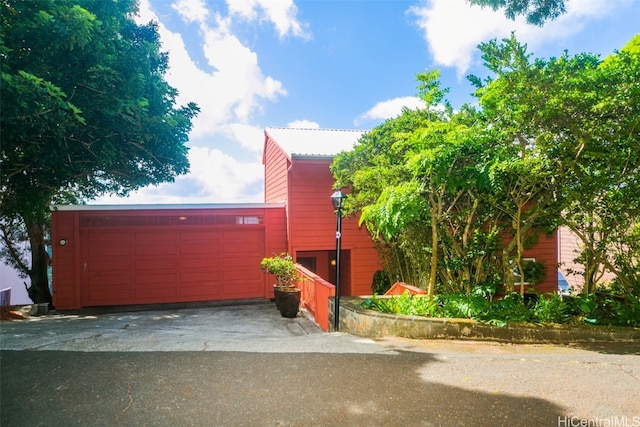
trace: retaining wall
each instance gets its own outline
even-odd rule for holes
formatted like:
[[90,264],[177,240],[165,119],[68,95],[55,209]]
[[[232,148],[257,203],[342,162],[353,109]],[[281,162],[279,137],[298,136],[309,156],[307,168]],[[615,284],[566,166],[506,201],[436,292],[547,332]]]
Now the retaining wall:
[[[468,319],[428,318],[420,316],[396,315],[383,313],[362,308],[363,297],[340,298],[340,331],[363,337],[378,338],[386,336],[394,336],[419,339],[462,339],[517,343],[584,342],[640,342],[640,328],[613,327],[601,326],[536,325],[532,324],[510,325],[503,327],[493,326]],[[329,301],[329,324],[332,329],[333,323],[333,297]]]

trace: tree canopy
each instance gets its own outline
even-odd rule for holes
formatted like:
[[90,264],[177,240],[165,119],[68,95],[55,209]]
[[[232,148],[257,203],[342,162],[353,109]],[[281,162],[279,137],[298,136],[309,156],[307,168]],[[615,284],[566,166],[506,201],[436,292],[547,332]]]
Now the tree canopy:
[[486,7],[490,7],[494,10],[503,9],[506,17],[513,20],[518,16],[524,16],[526,20],[529,24],[540,26],[544,25],[549,20],[554,20],[566,12],[565,0],[466,0],[470,3]]
[[[176,106],[177,91],[164,80],[168,62],[166,53],[162,52],[155,22],[139,25],[134,21],[138,3],[134,0],[103,1],[96,0],[1,0],[0,41],[2,107],[0,115],[2,130],[0,157],[2,164],[0,175],[0,214],[6,255],[20,271],[31,278],[31,297],[36,302],[51,301],[47,286],[44,238],[50,204],[60,201],[82,201],[107,193],[125,195],[136,188],[168,181],[188,171],[187,143],[192,120],[199,108],[193,103],[183,106]],[[20,256],[16,241],[28,237],[31,244],[32,259],[30,263]]]
[[596,278],[604,269],[616,273],[618,283],[632,292],[640,292],[640,251],[636,240],[640,227],[640,187],[638,182],[640,162],[640,87],[637,83],[640,66],[640,35],[633,38],[623,49],[602,60],[598,56],[584,53],[547,59],[534,59],[513,35],[501,41],[494,40],[480,45],[486,66],[492,75],[484,80],[470,76],[477,89],[478,109],[467,105],[455,112],[447,105],[439,107],[446,91],[439,88],[437,72],[418,74],[421,97],[428,103],[424,110],[406,110],[364,135],[352,151],[338,154],[332,165],[337,187],[349,187],[352,197],[346,208],[351,214],[361,209],[361,223],[366,224],[380,247],[386,269],[396,278],[406,280],[409,271],[415,274],[409,281],[425,287],[432,296],[436,288],[469,293],[493,283],[504,283],[507,291],[512,290],[516,276],[524,283],[529,273],[522,259],[524,249],[534,243],[538,234],[566,224],[582,239],[585,291],[591,291]]

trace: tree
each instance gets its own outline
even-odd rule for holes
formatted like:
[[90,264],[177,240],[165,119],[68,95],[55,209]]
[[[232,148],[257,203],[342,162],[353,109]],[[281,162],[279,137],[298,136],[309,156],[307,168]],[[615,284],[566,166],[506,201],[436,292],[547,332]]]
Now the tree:
[[640,295],[640,248],[637,237],[640,226],[640,106],[640,88],[637,83],[640,78],[640,35],[636,35],[626,46],[598,63],[590,72],[582,77],[584,81],[584,98],[589,99],[589,106],[575,115],[576,126],[588,131],[582,134],[575,132],[579,139],[574,142],[580,150],[573,168],[574,183],[566,189],[569,202],[564,215],[565,222],[582,241],[583,249],[579,257],[584,266],[585,291],[594,291],[600,271],[607,270],[616,273],[616,279],[623,287]]
[[490,7],[494,10],[503,9],[506,17],[513,20],[519,15],[525,16],[527,22],[533,25],[542,26],[548,20],[553,20],[566,12],[565,4],[565,0],[466,0],[470,3],[486,7]]
[[[414,110],[404,109],[401,115],[394,119],[388,120],[368,133],[364,134],[352,151],[338,153],[331,166],[337,188],[351,188],[350,197],[346,199],[343,211],[346,215],[353,215],[366,208],[365,216],[361,216],[360,222],[366,224],[373,238],[384,266],[394,279],[401,280],[410,283],[421,283],[421,269],[415,267],[423,264],[416,259],[419,255],[403,246],[409,241],[413,241],[422,230],[414,227],[410,233],[414,234],[414,239],[405,239],[403,235],[391,231],[399,219],[406,220],[405,216],[393,214],[391,209],[384,208],[382,204],[389,203],[389,208],[394,206],[395,194],[401,195],[405,190],[400,187],[391,192],[396,186],[409,180],[411,175],[406,167],[405,160],[406,152],[409,148],[404,142],[414,131],[432,118],[433,114],[425,109]],[[398,207],[407,207],[407,201],[403,196],[399,196],[398,200],[402,202]],[[386,216],[373,220],[378,213]],[[373,206],[378,206],[380,210],[377,214]],[[382,197],[388,201],[384,203]]]
[[[601,265],[616,273],[618,280],[627,287],[637,286],[640,255],[632,237],[640,220],[639,206],[640,124],[639,116],[640,92],[637,83],[640,74],[640,36],[634,37],[626,47],[603,61],[596,55],[584,53],[571,56],[566,52],[558,58],[530,60],[525,46],[519,44],[513,35],[499,43],[493,41],[480,45],[487,66],[497,76],[479,84],[477,95],[484,114],[493,126],[534,154],[535,162],[541,162],[542,171],[535,174],[545,177],[535,202],[572,229],[580,238],[584,245],[580,261],[584,264],[585,292],[593,291]],[[523,167],[517,176],[523,176],[533,167]]]
[[565,223],[584,241],[582,258],[588,293],[596,274],[603,267],[616,274],[619,285],[640,294],[640,190],[640,85],[640,36],[635,37],[625,48],[604,60],[587,53],[535,61],[514,35],[500,42],[495,40],[479,45],[492,76],[483,81],[471,75],[481,110],[466,106],[454,113],[450,107],[435,108],[443,98],[436,72],[419,75],[421,95],[429,108],[413,111],[405,110],[401,116],[391,119],[364,136],[352,151],[337,155],[331,168],[339,186],[351,188],[351,213],[361,209],[361,221],[389,251],[385,252],[419,274],[413,283],[423,286],[431,297],[437,287],[455,292],[472,292],[476,287],[495,278],[495,264],[500,265],[500,279],[510,292],[514,285],[514,263],[522,283],[527,280],[528,270],[522,260],[524,251],[540,234]]
[[[101,1],[96,0],[2,0],[0,39],[2,107],[0,115],[1,126],[0,217],[6,251],[5,255],[31,283],[29,294],[34,302],[51,302],[46,270],[48,258],[45,248],[46,229],[51,203],[86,200],[107,193],[124,195],[140,187],[169,181],[188,171],[187,142],[192,120],[199,108],[192,103],[182,107],[175,106],[177,91],[166,83],[167,55],[161,51],[156,24],[137,25],[133,18],[138,10],[136,0]],[[20,257],[16,239],[27,235],[31,251],[31,263]]]
[[491,157],[487,154],[491,141],[479,134],[474,126],[479,117],[473,109],[465,107],[455,115],[447,103],[442,104],[446,90],[440,89],[437,72],[418,74],[420,96],[425,102],[427,108],[420,110],[405,110],[398,118],[389,120],[363,137],[353,151],[339,154],[332,165],[337,186],[351,188],[351,211],[362,210],[360,222],[364,223],[383,248],[388,260],[385,266],[390,272],[425,288],[430,299],[435,293],[437,284],[446,285],[457,291],[471,292],[471,288],[492,274],[486,262],[495,252],[495,224],[482,228],[484,221],[492,223],[481,205],[482,193],[487,191],[487,168],[480,164]]

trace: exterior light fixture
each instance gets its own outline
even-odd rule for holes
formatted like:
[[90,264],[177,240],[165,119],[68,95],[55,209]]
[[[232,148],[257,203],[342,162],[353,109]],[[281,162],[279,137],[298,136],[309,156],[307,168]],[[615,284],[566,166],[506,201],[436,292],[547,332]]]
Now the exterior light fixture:
[[335,260],[336,272],[335,288],[334,309],[334,331],[339,331],[339,320],[340,298],[340,266],[341,244],[341,227],[342,223],[341,214],[342,205],[343,201],[346,196],[342,191],[338,190],[332,194],[331,199],[336,212],[336,256]]
[[60,239],[59,241],[59,245],[62,246],[66,246],[68,242],[66,239]]

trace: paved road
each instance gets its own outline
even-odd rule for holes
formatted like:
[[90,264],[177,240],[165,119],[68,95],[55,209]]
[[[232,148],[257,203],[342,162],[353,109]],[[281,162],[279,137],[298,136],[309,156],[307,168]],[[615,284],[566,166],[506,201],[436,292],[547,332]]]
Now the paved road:
[[45,316],[30,321],[1,322],[0,426],[431,426],[564,426],[601,425],[640,426],[640,344],[583,346],[511,345],[471,342],[425,341],[388,338],[376,342],[340,333],[323,333],[307,318],[282,319],[271,304],[249,304],[238,306],[221,306],[119,313],[87,313]]

